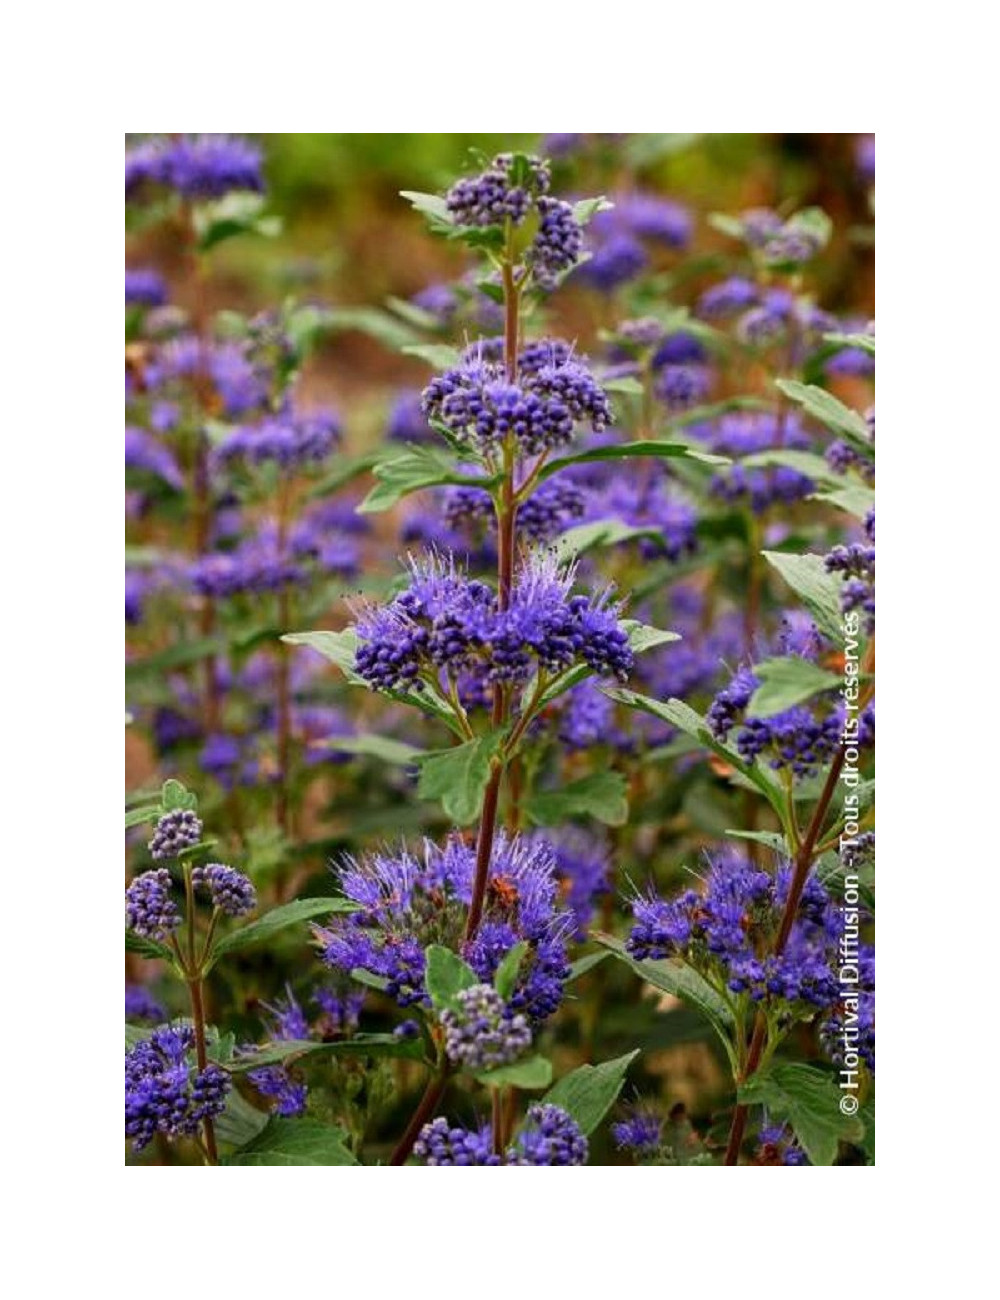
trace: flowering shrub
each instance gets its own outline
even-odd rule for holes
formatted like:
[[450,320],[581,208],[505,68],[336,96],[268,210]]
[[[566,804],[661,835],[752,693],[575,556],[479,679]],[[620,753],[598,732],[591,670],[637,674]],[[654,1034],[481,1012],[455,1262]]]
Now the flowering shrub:
[[[125,156],[130,248],[163,259],[126,270],[127,683],[131,736],[146,773],[126,804],[126,1131],[130,1162],[343,1165],[820,1164],[873,1162],[874,1100],[874,337],[863,285],[841,284],[849,315],[832,315],[817,295],[851,250],[817,206],[706,213],[659,186],[658,161],[688,137],[548,136],[544,155],[512,149],[479,160],[440,194],[403,191],[416,216],[467,268],[447,285],[438,270],[382,306],[336,307],[286,294],[277,308],[233,310],[216,249],[281,235],[267,183],[268,146],[228,136],[180,136],[135,140]],[[390,353],[396,388],[336,382],[344,341],[362,334]],[[856,201],[867,202],[875,164],[866,143]]]

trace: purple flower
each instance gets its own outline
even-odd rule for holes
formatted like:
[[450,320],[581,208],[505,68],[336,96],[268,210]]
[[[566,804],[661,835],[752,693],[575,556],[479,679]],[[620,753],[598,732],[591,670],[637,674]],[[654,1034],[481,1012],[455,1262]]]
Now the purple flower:
[[138,198],[148,187],[164,187],[176,190],[187,199],[216,199],[234,190],[262,192],[264,188],[261,165],[261,154],[257,146],[235,136],[202,134],[182,137],[176,140],[156,138],[141,143],[125,154],[125,199]]
[[751,306],[757,301],[759,291],[754,282],[744,277],[736,276],[727,279],[711,287],[702,294],[698,302],[698,313],[706,319],[717,319],[742,311]]
[[475,1131],[452,1125],[444,1118],[440,1117],[423,1126],[413,1148],[414,1156],[428,1166],[498,1166],[502,1163],[500,1157],[493,1153],[491,1133],[488,1126]]
[[162,276],[153,268],[125,268],[125,306],[136,305],[150,307],[164,306],[167,300],[167,288]]
[[508,219],[517,226],[525,219],[535,198],[548,192],[550,181],[548,164],[537,157],[526,158],[522,174],[515,179],[515,157],[511,154],[501,154],[494,158],[488,169],[476,176],[459,179],[448,192],[445,201],[449,212],[457,225],[476,227],[503,225]]
[[203,827],[198,815],[189,809],[176,809],[162,815],[157,822],[153,836],[148,845],[150,854],[155,861],[178,857],[182,850],[200,843]]
[[260,424],[238,428],[218,445],[213,452],[212,463],[215,468],[224,468],[236,464],[252,467],[272,462],[284,469],[300,469],[321,463],[332,454],[340,443],[341,429],[337,418],[330,410],[319,410],[308,414],[289,413],[265,420]]
[[188,1026],[163,1026],[125,1052],[125,1132],[136,1151],[143,1149],[159,1131],[171,1137],[194,1134],[202,1120],[221,1114],[232,1082],[224,1069],[212,1063],[200,1072],[188,1065],[188,1055],[194,1047],[194,1031]]
[[588,1156],[588,1143],[578,1124],[565,1110],[552,1104],[540,1103],[529,1107],[524,1125],[507,1154],[506,1163],[510,1165],[543,1166],[585,1164]]
[[648,264],[649,258],[640,240],[628,232],[618,232],[610,235],[594,249],[591,256],[581,264],[576,273],[577,278],[601,292],[608,293],[639,276]]
[[195,889],[208,893],[214,906],[233,918],[245,915],[254,910],[257,904],[256,890],[248,877],[231,867],[221,863],[212,863],[194,867],[192,871],[192,882]]
[[536,201],[540,220],[539,229],[525,259],[531,267],[535,281],[544,288],[553,288],[559,276],[573,267],[580,258],[583,242],[583,231],[576,219],[571,205],[561,200],[543,196]]
[[396,441],[418,443],[432,441],[435,436],[423,413],[422,396],[419,390],[405,390],[399,394],[390,412],[387,430],[387,438]]
[[150,434],[134,426],[126,426],[125,435],[125,468],[155,475],[177,491],[184,490],[184,479],[173,453]]
[[441,1011],[440,1019],[445,1035],[445,1051],[450,1060],[471,1071],[489,1070],[513,1062],[530,1047],[532,1036],[526,1017],[522,1014],[509,1012],[500,996],[490,984],[479,984],[457,993],[454,1006]]
[[162,1006],[144,985],[127,983],[125,987],[125,1020],[159,1022],[166,1018],[166,1012]]
[[655,1155],[660,1145],[662,1129],[662,1120],[655,1114],[648,1110],[637,1108],[624,1119],[611,1125],[611,1134],[618,1150],[626,1150],[641,1158]]

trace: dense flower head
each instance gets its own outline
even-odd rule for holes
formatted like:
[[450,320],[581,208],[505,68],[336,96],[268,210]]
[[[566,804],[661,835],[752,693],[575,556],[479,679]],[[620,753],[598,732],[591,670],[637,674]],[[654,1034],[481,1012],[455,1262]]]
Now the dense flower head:
[[575,1120],[563,1109],[553,1104],[537,1103],[530,1106],[523,1126],[507,1154],[506,1164],[529,1166],[582,1165],[586,1163],[588,1152],[588,1142]]
[[[459,225],[481,227],[504,224],[508,219],[517,226],[524,220],[531,208],[533,199],[547,193],[550,183],[550,174],[547,162],[536,157],[516,156],[510,153],[497,155],[486,170],[476,176],[462,178],[451,187],[445,198],[449,213]],[[519,175],[515,177],[515,163],[520,161]]]
[[614,725],[614,702],[601,691],[594,679],[587,679],[562,696],[558,727],[559,738],[569,749],[588,750],[600,744],[620,745],[625,738]]
[[755,1154],[755,1163],[764,1166],[802,1166],[808,1163],[805,1153],[795,1140],[794,1135],[786,1124],[780,1123],[764,1122],[759,1129]]
[[639,538],[639,547],[646,558],[665,557],[674,562],[697,551],[697,511],[685,492],[660,464],[654,463],[641,475],[626,475],[606,471],[602,462],[597,462],[586,476],[574,469],[575,480],[587,485],[583,521],[619,520],[631,527],[649,529],[649,535]]
[[[750,668],[742,666],[734,675],[729,684],[716,695],[705,717],[715,738],[726,741],[731,731],[736,730],[735,744],[742,758],[749,763],[759,756],[766,758],[773,769],[789,768],[795,776],[804,777],[812,774],[832,759],[841,744],[845,725],[845,710],[843,704],[833,702],[825,695],[818,696],[808,704],[799,705],[765,718],[746,717],[746,709],[760,681]],[[862,717],[859,745],[866,749],[874,743],[874,712],[870,705]]]
[[[767,412],[729,413],[710,423],[693,425],[690,431],[714,453],[736,458],[779,447],[795,450],[809,449],[810,441],[798,417],[787,413],[783,417]],[[709,486],[710,493],[721,500],[735,504],[747,503],[755,514],[761,514],[777,502],[789,503],[801,500],[816,490],[815,481],[799,471],[783,465],[755,468],[736,463],[714,474]]]
[[151,394],[173,395],[179,387],[190,386],[197,380],[208,387],[208,404],[213,410],[229,418],[237,418],[266,408],[269,398],[268,377],[255,362],[244,343],[200,340],[195,335],[185,334],[167,340],[155,348],[143,372],[144,386]]
[[698,301],[698,310],[700,315],[707,319],[717,319],[745,310],[757,302],[760,291],[757,285],[750,279],[740,276],[733,276],[705,290]]
[[536,832],[529,838],[543,842],[552,852],[564,902],[572,910],[576,923],[576,937],[581,940],[585,937],[598,901],[611,892],[611,861],[607,842],[604,836],[579,826],[568,825],[543,832]]
[[188,1065],[188,1055],[194,1047],[194,1031],[188,1026],[163,1026],[128,1050],[125,1056],[125,1133],[137,1151],[145,1147],[159,1131],[172,1137],[194,1134],[202,1120],[221,1114],[232,1082],[226,1071],[212,1063],[200,1072]]
[[[426,841],[419,857],[404,849],[347,860],[340,873],[344,895],[359,905],[359,910],[315,930],[322,961],[347,975],[359,967],[386,980],[388,992],[402,1006],[428,1003],[424,986],[424,946],[433,942],[460,949],[466,911],[471,900],[475,868],[475,848],[454,836],[442,848]],[[502,958],[522,939],[530,944],[507,1009],[537,1022],[556,1010],[569,970],[565,954],[569,916],[558,906],[558,885],[552,851],[544,844],[511,839],[500,833],[494,843],[482,923],[474,941],[461,953],[483,982],[491,982]]]
[[840,1004],[841,940],[845,933],[844,911],[815,877],[807,879],[793,927],[781,954],[772,951],[792,877],[792,866],[783,866],[772,876],[735,851],[727,849],[712,856],[701,888],[688,890],[668,901],[652,895],[635,899],[633,906],[635,922],[626,945],[636,959],[681,958],[719,989],[748,996],[752,1002],[769,1002],[784,1018],[810,1018],[819,1010],[832,1017]]
[[648,265],[649,257],[640,240],[624,230],[611,234],[595,247],[590,257],[580,265],[575,276],[600,292],[607,293],[636,278]]
[[167,289],[164,279],[154,268],[125,268],[125,306],[159,307],[167,302]]
[[257,904],[256,890],[249,878],[230,866],[218,862],[195,866],[192,871],[192,881],[194,888],[208,894],[214,907],[232,917],[239,917],[253,911]]
[[126,1021],[132,1020],[156,1023],[165,1019],[166,1015],[164,1008],[145,985],[126,983],[125,990],[125,1017]]
[[537,199],[537,207],[540,218],[539,228],[526,259],[531,267],[535,281],[544,288],[553,288],[560,275],[574,266],[580,257],[583,243],[583,232],[570,204],[555,198],[544,196]]
[[435,434],[427,422],[422,405],[422,395],[419,389],[403,390],[398,394],[389,413],[386,436],[393,441],[420,443],[434,440]]
[[707,366],[696,364],[669,364],[662,367],[657,375],[654,385],[654,395],[672,411],[686,410],[704,400],[709,393],[711,386],[711,373]]
[[144,871],[131,882],[125,892],[125,925],[144,939],[164,939],[181,924],[181,916],[178,912],[176,903],[170,895],[170,873],[162,866],[159,871]]
[[254,1088],[265,1098],[273,1103],[272,1110],[278,1117],[289,1118],[299,1117],[304,1114],[307,1106],[308,1086],[280,1065],[258,1067],[247,1072],[247,1078]]
[[663,1126],[661,1118],[652,1111],[637,1107],[626,1118],[611,1124],[611,1134],[618,1151],[629,1151],[639,1158],[648,1157],[656,1153],[660,1145]]
[[388,605],[363,612],[357,623],[359,642],[355,662],[357,672],[377,690],[422,689],[442,671],[454,680],[463,673],[481,672],[485,682],[523,682],[537,669],[557,673],[581,661],[597,674],[626,679],[634,663],[627,633],[618,620],[618,608],[605,593],[594,597],[570,595],[574,571],[561,568],[553,555],[538,551],[528,557],[515,576],[508,607],[502,610],[492,589],[435,555],[411,565],[411,585]]
[[218,198],[232,191],[263,192],[262,155],[257,146],[239,137],[216,134],[187,135],[176,139],[156,138],[142,142],[125,154],[125,199],[136,198],[149,187],[163,187],[174,190],[185,198],[194,200]]
[[[823,559],[827,572],[839,574],[844,578],[841,590],[841,608],[845,614],[858,609],[863,615],[865,628],[869,635],[874,634],[875,622],[875,550],[873,542],[836,545]],[[866,529],[874,539],[874,510],[866,521]]]
[[277,522],[266,520],[261,522],[255,533],[245,537],[231,549],[208,552],[187,566],[187,581],[194,592],[220,599],[255,593],[276,592],[288,587],[306,585],[323,574],[352,575],[357,571],[359,552],[357,541],[348,536],[337,518],[330,520],[317,512],[298,519],[283,538]]
[[502,998],[490,984],[477,984],[456,994],[455,1006],[444,1009],[439,1017],[445,1034],[445,1051],[450,1060],[472,1071],[488,1070],[511,1063],[524,1053],[531,1044],[531,1030],[524,1014],[509,1012]]
[[365,1000],[365,990],[352,990],[346,987],[321,986],[313,993],[313,1001],[320,1011],[320,1017],[317,1028],[323,1039],[353,1033],[358,1027],[362,1008]]
[[271,462],[284,469],[301,468],[323,462],[339,445],[341,431],[338,418],[331,410],[319,410],[309,413],[289,413],[264,420],[259,424],[240,427],[227,436],[214,450],[212,459],[213,467],[218,469],[238,464],[249,467]]
[[826,448],[825,455],[828,464],[838,473],[845,474],[854,470],[868,483],[874,482],[875,472],[874,461],[854,446],[841,439],[836,439]]
[[164,860],[178,857],[181,851],[199,843],[202,835],[203,825],[196,813],[188,809],[174,809],[160,817],[156,824],[153,836],[148,845],[151,857],[155,860]]
[[492,1138],[489,1126],[474,1130],[452,1125],[443,1117],[439,1117],[423,1126],[413,1148],[415,1158],[428,1166],[499,1166],[503,1161],[492,1151]]
[[492,359],[497,351],[485,342],[466,350],[461,365],[432,380],[423,393],[423,408],[429,419],[441,422],[455,438],[488,453],[511,436],[522,455],[535,455],[570,443],[576,426],[584,423],[598,433],[613,421],[607,395],[581,360],[574,357],[564,343],[546,340],[529,345],[519,356],[516,381],[510,382],[501,359]]

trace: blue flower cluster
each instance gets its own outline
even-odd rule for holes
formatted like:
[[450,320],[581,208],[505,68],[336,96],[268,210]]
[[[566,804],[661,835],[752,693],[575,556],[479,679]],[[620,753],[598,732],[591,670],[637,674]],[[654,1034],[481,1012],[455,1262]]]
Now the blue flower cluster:
[[135,426],[128,425],[125,431],[125,469],[151,475],[161,480],[176,491],[184,489],[184,479],[178,463],[171,450],[149,433]]
[[214,907],[231,917],[238,917],[252,912],[258,904],[255,887],[247,877],[228,865],[217,863],[195,866],[191,872],[193,887],[208,894]]
[[[344,895],[359,905],[359,910],[315,930],[322,961],[347,975],[359,968],[385,979],[388,993],[402,1006],[428,1003],[424,985],[424,947],[433,942],[459,949],[475,873],[475,850],[456,835],[440,848],[426,841],[420,858],[403,849],[348,861],[340,873]],[[566,944],[572,920],[557,904],[558,884],[552,852],[546,845],[499,836],[495,839],[482,923],[474,940],[462,948],[462,955],[483,982],[491,982],[503,957],[522,939],[530,944],[507,1008],[511,1014],[523,1013],[531,1023],[543,1020],[558,1007],[567,973]]]
[[358,544],[345,532],[338,517],[329,517],[321,510],[300,519],[283,538],[277,524],[269,520],[262,522],[255,533],[247,536],[232,549],[213,551],[198,558],[187,568],[187,579],[192,591],[221,600],[251,593],[276,592],[288,587],[306,585],[322,574],[349,576],[356,572],[359,561]]
[[219,198],[232,191],[262,192],[264,188],[261,151],[256,146],[241,138],[218,134],[201,134],[172,139],[156,138],[142,142],[125,154],[125,199],[136,199],[152,187],[165,187],[190,200]]
[[172,883],[169,871],[162,869],[144,872],[134,878],[125,890],[126,912],[126,926],[139,936],[159,940],[167,937],[171,931],[180,925],[181,917],[171,896]]
[[259,424],[240,427],[224,439],[214,450],[212,460],[214,469],[235,465],[256,466],[270,462],[284,469],[300,469],[321,463],[339,446],[341,431],[339,421],[331,410],[318,410],[307,414],[292,413],[268,419]]
[[649,264],[648,244],[677,250],[686,247],[691,237],[694,223],[688,210],[671,200],[639,191],[625,194],[612,194],[613,208],[596,213],[590,223],[587,233],[587,246],[592,255],[576,272],[579,279],[601,292],[608,293],[638,276]]
[[414,1156],[428,1166],[484,1165],[531,1166],[584,1165],[588,1154],[588,1143],[575,1120],[563,1109],[554,1105],[541,1103],[530,1106],[522,1129],[502,1158],[493,1151],[490,1131],[486,1126],[475,1131],[451,1125],[442,1116],[424,1126],[414,1146]]
[[166,1011],[145,985],[126,983],[125,990],[125,1020],[142,1021],[156,1024],[166,1018]]
[[858,609],[864,616],[864,625],[869,635],[873,635],[875,628],[875,574],[874,511],[870,511],[865,527],[870,542],[836,546],[823,558],[827,572],[842,574],[841,607],[845,613]]
[[611,1134],[617,1149],[621,1151],[628,1151],[640,1159],[649,1158],[657,1153],[661,1143],[663,1124],[659,1116],[647,1109],[637,1108],[623,1120],[612,1123]]
[[194,1134],[202,1120],[221,1114],[232,1082],[227,1071],[212,1063],[202,1071],[194,1070],[187,1061],[194,1044],[193,1030],[188,1026],[162,1026],[125,1053],[125,1132],[136,1151],[143,1149],[158,1132],[174,1137]]
[[[209,406],[220,415],[233,419],[266,409],[269,401],[268,377],[254,361],[246,343],[203,341],[193,335],[183,334],[165,341],[153,350],[142,374],[144,391],[154,395],[167,396],[178,395],[178,388],[198,380],[205,383],[209,390],[207,396]],[[163,411],[168,420],[171,412]]]
[[581,359],[576,359],[566,344],[558,340],[544,340],[527,346],[519,355],[516,382],[509,382],[498,350],[488,339],[465,350],[461,365],[433,379],[423,393],[423,409],[430,420],[440,422],[453,437],[486,453],[496,450],[511,435],[521,455],[538,455],[571,442],[576,425],[586,423],[597,433],[613,422],[608,397]]
[[681,958],[723,992],[748,995],[752,1002],[768,1002],[787,1018],[808,1018],[817,1011],[832,1012],[840,1005],[840,945],[844,932],[844,913],[815,876],[807,880],[788,942],[779,956],[772,949],[793,874],[791,866],[783,866],[774,877],[731,849],[711,856],[702,889],[690,889],[670,901],[652,895],[634,900],[633,909],[635,923],[626,944],[630,953],[638,959]]
[[164,860],[177,858],[182,851],[199,843],[202,835],[203,825],[196,813],[188,809],[176,809],[166,813],[158,819],[153,836],[148,846],[151,857],[155,860]]
[[795,1140],[792,1131],[784,1123],[763,1123],[758,1133],[755,1164],[766,1166],[804,1166],[809,1163],[805,1153]]
[[619,609],[605,592],[594,597],[570,595],[574,571],[561,569],[552,554],[536,553],[527,558],[515,577],[507,610],[501,610],[493,589],[455,569],[454,563],[435,556],[411,564],[411,585],[388,605],[363,612],[356,625],[359,641],[355,662],[357,672],[376,690],[422,689],[444,671],[453,681],[464,673],[480,673],[485,682],[523,683],[536,670],[557,673],[582,662],[596,674],[626,680],[634,664],[627,633],[618,620]]
[[150,268],[125,269],[125,306],[159,307],[165,304],[168,296],[166,284],[159,272]]
[[532,1039],[531,1030],[524,1014],[510,1012],[497,991],[489,984],[479,984],[461,991],[456,997],[456,1005],[442,1010],[440,1019],[445,1035],[445,1051],[450,1060],[472,1071],[488,1070],[513,1062],[530,1047]]

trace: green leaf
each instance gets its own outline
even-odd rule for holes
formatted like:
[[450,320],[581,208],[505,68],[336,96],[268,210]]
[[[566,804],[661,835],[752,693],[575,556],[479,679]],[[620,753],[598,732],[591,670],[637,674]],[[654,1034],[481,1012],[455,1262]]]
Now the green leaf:
[[358,508],[358,513],[378,513],[392,508],[405,496],[428,487],[449,484],[470,486],[489,490],[494,480],[458,472],[452,459],[436,448],[411,445],[406,451],[394,453],[374,465],[373,471],[378,481]]
[[528,944],[525,940],[514,945],[501,961],[494,976],[494,987],[501,998],[507,1003],[513,994],[521,964],[528,949]]
[[606,949],[587,954],[571,963],[568,975],[565,984],[571,983],[583,976],[607,959],[610,954]]
[[364,1056],[422,1060],[424,1055],[423,1043],[418,1039],[404,1039],[391,1034],[357,1034],[352,1037],[330,1041],[304,1040],[279,1040],[250,1054],[237,1057],[225,1064],[230,1073],[239,1074],[265,1066],[279,1064],[292,1064],[305,1058],[319,1055],[342,1056]]
[[819,483],[841,484],[844,478],[834,472],[824,458],[814,453],[799,450],[783,448],[774,448],[753,453],[742,458],[738,463],[749,468],[757,468],[777,465],[789,468]]
[[778,572],[803,601],[821,630],[838,645],[843,644],[844,634],[840,598],[842,584],[835,575],[827,572],[822,557],[814,554],[796,555],[763,550],[762,555]]
[[380,459],[381,453],[369,453],[354,457],[338,457],[332,471],[314,484],[309,493],[310,498],[322,498],[333,493],[371,469]]
[[575,1120],[585,1135],[590,1135],[598,1126],[614,1104],[624,1084],[628,1066],[639,1053],[638,1049],[596,1066],[585,1064],[559,1080],[543,1099],[543,1103],[556,1105],[567,1111]]
[[860,520],[864,521],[875,503],[875,492],[865,485],[852,483],[845,486],[812,494],[810,498],[829,502]]
[[131,952],[149,959],[161,959],[172,963],[175,959],[171,949],[164,944],[152,939],[137,935],[132,930],[125,930],[125,948],[127,952]]
[[782,857],[790,856],[787,844],[783,835],[773,832],[749,831],[734,829],[726,829],[725,834],[730,837],[756,842],[764,845]]
[[461,364],[462,355],[459,350],[449,345],[437,343],[410,344],[401,350],[406,355],[417,357],[436,369],[445,370],[455,368]]
[[548,1087],[552,1078],[552,1065],[548,1059],[540,1055],[534,1055],[523,1060],[488,1071],[479,1072],[475,1076],[478,1082],[494,1089],[510,1086],[529,1091]]
[[225,650],[225,640],[219,636],[182,642],[146,657],[127,662],[125,666],[125,676],[127,682],[151,676],[159,676],[171,669],[188,665],[221,653]]
[[779,1063],[752,1077],[739,1088],[740,1103],[766,1106],[771,1116],[787,1119],[812,1164],[819,1166],[833,1165],[840,1141],[859,1142],[864,1138],[864,1125],[857,1115],[844,1115],[840,1108],[841,1099],[852,1095],[841,1091],[829,1075],[810,1066],[796,1063]]
[[602,381],[601,386],[605,391],[630,396],[641,396],[643,392],[643,385],[638,379],[632,376],[623,376],[618,378]]
[[332,738],[329,742],[324,742],[325,746],[339,753],[373,756],[391,764],[403,766],[411,766],[419,760],[425,752],[407,743],[386,737],[371,735],[362,735],[355,737]]
[[194,812],[198,807],[198,796],[171,776],[169,781],[164,781],[163,786],[160,790],[160,802],[163,807],[164,813],[175,813],[179,810]]
[[575,465],[595,461],[627,459],[642,457],[662,459],[685,458],[712,465],[731,464],[730,458],[694,449],[685,443],[648,440],[627,443],[607,445],[556,459],[547,463],[539,473],[538,482],[542,482],[562,470]]
[[281,229],[281,221],[276,215],[264,215],[265,198],[257,194],[242,192],[235,192],[209,204],[199,204],[194,209],[194,224],[200,250],[207,251],[227,239],[240,234],[254,234],[269,237],[277,235]]
[[269,1120],[269,1113],[260,1111],[250,1103],[233,1087],[229,1092],[224,1111],[214,1119],[215,1135],[221,1143],[234,1147],[242,1147],[258,1136],[266,1126]]
[[453,950],[432,943],[425,951],[425,985],[434,1007],[438,1011],[456,1006],[457,994],[482,982],[479,977]]
[[272,909],[259,919],[220,939],[214,945],[211,962],[212,967],[222,957],[267,940],[288,927],[316,917],[337,913],[345,913],[357,910],[357,904],[348,899],[327,897],[299,899]]
[[681,640],[681,635],[675,632],[664,630],[629,619],[623,619],[620,624],[628,633],[630,647],[635,654],[643,653],[660,645]]
[[857,348],[873,356],[875,355],[875,337],[871,335],[858,333],[828,333],[823,335],[824,341],[844,347]]
[[281,1165],[285,1166],[358,1165],[357,1160],[346,1145],[347,1134],[339,1127],[304,1118],[288,1119],[273,1117],[261,1133],[237,1151],[222,1159],[222,1164],[242,1166]]
[[458,825],[467,825],[477,818],[482,805],[485,788],[490,778],[492,764],[504,738],[501,732],[493,732],[445,750],[431,751],[421,756],[418,795],[423,799],[440,801],[446,814]]
[[158,820],[163,810],[159,804],[149,804],[128,810],[125,814],[125,829],[144,823]]
[[613,771],[604,771],[589,775],[553,791],[541,791],[534,793],[528,801],[526,812],[536,825],[551,826],[573,817],[592,817],[605,824],[614,826],[623,825],[628,818],[627,783],[623,774]]
[[715,1030],[731,1061],[735,1061],[730,1033],[733,1023],[731,1011],[722,997],[704,978],[690,967],[678,961],[655,960],[639,961],[630,955],[621,941],[602,933],[594,933],[594,940],[631,968],[642,980],[656,988],[677,998],[695,1009],[706,1018]]
[[829,392],[815,385],[809,385],[793,380],[777,379],[776,385],[790,400],[803,407],[808,414],[870,457],[874,452],[867,423],[862,416],[841,402]]
[[430,218],[432,226],[453,226],[453,221],[444,198],[438,195],[405,190],[400,192],[401,197],[407,200],[415,210],[422,213]]
[[703,718],[682,701],[672,698],[665,703],[624,688],[605,687],[603,693],[626,706],[646,712],[667,722],[698,741],[721,758],[766,798],[784,824],[786,810],[784,791],[770,772],[753,764],[745,762],[735,747],[717,741]]
[[743,222],[739,219],[724,213],[715,212],[709,214],[707,219],[710,226],[724,235],[741,241],[744,236]]
[[764,718],[771,717],[811,698],[818,693],[838,687],[843,683],[841,678],[798,656],[767,659],[754,666],[753,673],[761,679],[761,684],[754,692],[747,709],[747,717]]
[[351,627],[336,632],[323,630],[289,633],[282,635],[281,640],[289,645],[305,646],[315,650],[337,666],[350,681],[357,684],[367,685],[354,669],[358,640],[356,630]]
[[604,196],[598,196],[578,200],[573,205],[573,216],[576,223],[583,226],[587,225],[598,212],[612,210],[615,204]]
[[421,342],[420,334],[410,326],[386,312],[374,307],[356,306],[331,309],[326,316],[326,322],[331,329],[354,330],[369,336],[393,351]]
[[613,545],[639,537],[658,538],[662,536],[660,530],[650,526],[631,526],[615,518],[584,523],[569,528],[557,538],[554,544],[562,561],[572,559],[596,547]]

